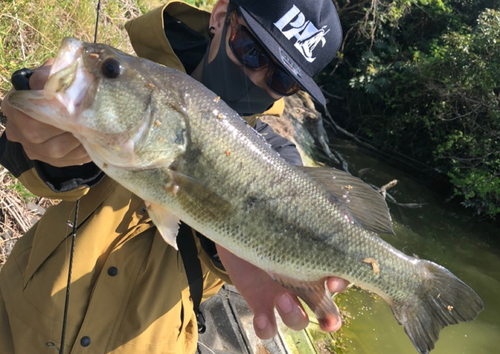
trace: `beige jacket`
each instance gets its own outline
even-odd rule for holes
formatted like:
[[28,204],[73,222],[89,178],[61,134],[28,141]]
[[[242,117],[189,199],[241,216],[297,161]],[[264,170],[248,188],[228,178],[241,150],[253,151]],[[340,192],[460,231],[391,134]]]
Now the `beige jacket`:
[[[34,167],[18,176],[24,185],[35,194],[64,200],[59,204],[49,209],[39,222],[19,240],[0,274],[0,354],[12,354],[56,353],[60,343],[68,267],[71,229],[66,220],[74,220],[75,200],[81,199],[73,267],[66,339],[64,353],[111,353],[115,354],[194,353],[197,345],[197,324],[184,267],[179,253],[165,243],[150,220],[142,200],[107,177],[92,188],[82,187],[62,193],[54,193],[43,181]],[[133,45],[139,55],[183,71],[181,62],[172,51],[163,31],[162,11],[167,11],[200,32],[206,31],[209,14],[181,2],[173,2],[127,24],[127,28]],[[204,299],[216,293],[227,276],[213,265],[208,256],[198,247],[204,278]]]

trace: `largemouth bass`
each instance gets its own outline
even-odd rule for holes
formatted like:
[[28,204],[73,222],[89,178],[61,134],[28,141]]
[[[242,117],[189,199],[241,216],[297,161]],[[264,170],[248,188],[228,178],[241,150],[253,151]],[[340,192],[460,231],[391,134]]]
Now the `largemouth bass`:
[[213,93],[187,75],[152,62],[127,55],[106,45],[85,43],[69,38],[64,40],[43,91],[16,91],[7,97],[12,105],[34,118],[70,132],[80,140],[95,163],[108,175],[146,201],[151,218],[168,243],[175,247],[178,221],[183,221],[241,258],[268,272],[273,278],[302,298],[314,312],[323,328],[327,329],[336,309],[325,286],[327,276],[342,277],[381,296],[389,306],[420,354],[432,350],[442,327],[474,319],[483,308],[483,303],[475,292],[446,269],[432,262],[407,256],[379,238],[376,233],[393,231],[387,207],[381,196],[360,180],[335,169],[299,168],[288,165],[251,127]]

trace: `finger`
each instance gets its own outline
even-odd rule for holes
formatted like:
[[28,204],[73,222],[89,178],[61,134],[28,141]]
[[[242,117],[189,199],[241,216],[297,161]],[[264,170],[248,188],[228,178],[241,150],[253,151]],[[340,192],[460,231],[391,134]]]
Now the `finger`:
[[[265,340],[271,338],[275,336],[277,332],[277,327],[275,315],[274,310],[274,300],[273,296],[277,292],[273,289],[261,294],[259,301],[251,301],[249,305],[254,315],[253,323],[255,332],[258,337]],[[275,287],[272,284],[271,287]]]
[[320,327],[323,331],[329,332],[333,332],[337,331],[341,328],[342,324],[342,320],[340,314],[340,312],[336,304],[334,302],[333,307],[333,312],[329,313],[326,317],[319,319],[318,318]]
[[43,65],[38,68],[34,69],[33,73],[29,80],[30,88],[33,90],[39,90],[43,89],[46,82],[48,78],[54,59],[48,59]]
[[[7,104],[2,104],[2,109],[8,116],[6,134],[7,138],[11,141],[21,143],[27,156],[33,160],[39,160],[50,164],[57,167],[61,167],[73,165],[81,165],[91,161],[90,157],[79,141],[71,134],[49,125],[43,124],[16,110]],[[22,129],[18,128],[20,125]]]
[[40,144],[64,133],[64,131],[52,126],[42,123],[15,109],[7,103],[2,105],[2,109],[7,117],[8,117],[6,129],[9,140],[23,144]]
[[27,156],[32,160],[38,160],[49,164],[56,167],[63,167],[81,165],[92,161],[91,159],[82,145],[78,145],[75,149],[67,152],[67,154],[62,157],[54,157],[42,155],[35,151],[25,150]]
[[[59,159],[63,159],[66,157],[81,145],[80,141],[77,140],[71,133],[65,132],[50,139],[42,143],[37,145],[37,152],[33,152],[40,156],[50,158]],[[84,156],[78,156],[80,158]]]
[[92,160],[88,154],[88,153],[82,144],[78,146],[67,155],[66,155],[65,159],[70,160],[68,161],[75,160],[76,164],[80,165],[86,163],[91,162]]
[[308,317],[305,311],[298,300],[296,296],[292,295],[286,292],[279,295],[276,300],[276,307],[281,318],[284,324],[290,328],[297,331],[306,328],[309,323]]
[[[254,328],[257,336],[262,339],[268,339],[274,337],[277,332],[277,326],[274,308],[278,300],[282,294],[286,293],[286,290],[277,283],[269,278],[267,274],[266,275],[267,279],[262,279],[266,284],[265,289],[260,289],[259,294],[255,294],[250,298],[247,299],[251,302],[247,301],[254,315]],[[293,322],[295,321],[287,319],[287,322],[295,323]],[[256,299],[259,301],[254,301]]]
[[348,286],[349,286],[350,282],[344,279],[336,277],[329,277],[327,280],[327,286],[330,292],[333,293],[337,293],[345,291]]
[[66,132],[36,146],[30,145],[25,147],[25,151],[28,157],[33,160],[40,160],[59,167],[70,165],[75,165],[85,163],[90,161],[90,158],[80,142],[70,133]]
[[79,145],[78,147],[67,154],[64,158],[58,159],[53,159],[53,161],[48,161],[46,162],[56,167],[62,167],[82,165],[88,163],[92,161],[90,157],[83,146]]
[[[320,328],[324,331],[331,332],[336,331],[340,329],[342,325],[342,319],[337,305],[334,303],[333,311],[329,313],[327,317],[319,319]],[[347,280],[341,278],[335,277],[329,277],[326,283],[328,290],[332,293],[337,293],[342,292],[348,287],[349,283]]]
[[277,334],[277,328],[276,323],[271,320],[272,317],[269,315],[260,314],[260,315],[254,317],[253,322],[255,332],[258,337],[263,340],[269,339],[273,337]]
[[80,166],[88,163],[92,161],[90,158],[85,158],[83,159],[70,159],[66,160],[56,159],[49,159],[43,162],[55,167],[63,167],[76,166]]
[[277,331],[276,321],[274,313],[274,300],[275,296],[278,292],[282,293],[284,290],[281,286],[270,278],[268,274],[249,263],[240,259],[226,249],[219,245],[216,245],[219,256],[224,266],[234,285],[246,301],[254,315],[253,322],[254,329],[257,336],[262,339],[268,339],[273,337]]

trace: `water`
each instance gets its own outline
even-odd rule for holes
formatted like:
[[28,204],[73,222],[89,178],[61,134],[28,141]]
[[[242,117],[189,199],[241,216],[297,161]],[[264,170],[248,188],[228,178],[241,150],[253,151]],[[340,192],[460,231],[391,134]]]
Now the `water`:
[[[447,268],[476,291],[484,302],[485,308],[474,321],[446,327],[441,333],[440,338],[431,354],[500,354],[500,228],[487,222],[480,222],[470,219],[463,209],[451,203],[446,203],[443,197],[433,192],[412,177],[379,161],[356,146],[338,141],[331,146],[341,153],[348,162],[351,173],[358,175],[358,171],[362,170],[362,179],[369,183],[381,186],[394,179],[398,179],[398,184],[388,191],[400,203],[426,203],[421,208],[413,209],[402,208],[390,203],[391,214],[393,218],[396,235],[380,235],[387,241],[408,255],[415,255],[435,262]],[[348,295],[340,297],[340,302],[351,314],[350,324],[344,328],[347,348],[343,353],[372,354],[416,354],[417,352],[401,327],[396,321],[388,305],[381,299],[360,290],[350,290]]]

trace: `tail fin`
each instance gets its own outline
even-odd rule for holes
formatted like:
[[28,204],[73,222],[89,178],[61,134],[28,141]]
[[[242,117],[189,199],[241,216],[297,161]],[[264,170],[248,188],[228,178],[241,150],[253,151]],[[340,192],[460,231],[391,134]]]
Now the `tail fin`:
[[420,354],[426,354],[434,348],[434,344],[438,339],[440,330],[448,325],[457,324],[462,321],[471,321],[483,310],[483,302],[474,291],[445,268],[431,262],[422,260],[422,265],[424,269],[424,279],[417,292],[410,301],[403,303],[393,303],[392,308],[394,314],[399,323],[403,326],[406,333]]

